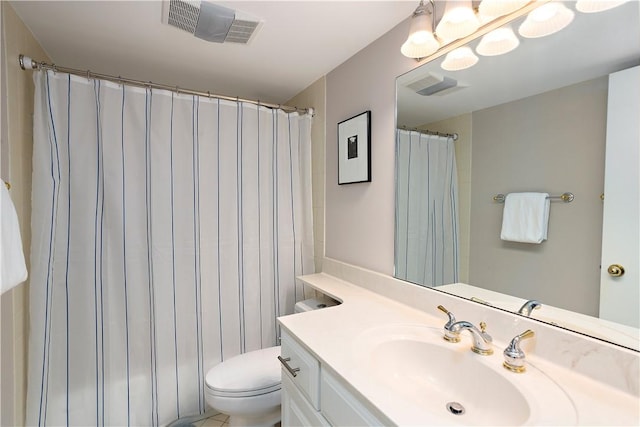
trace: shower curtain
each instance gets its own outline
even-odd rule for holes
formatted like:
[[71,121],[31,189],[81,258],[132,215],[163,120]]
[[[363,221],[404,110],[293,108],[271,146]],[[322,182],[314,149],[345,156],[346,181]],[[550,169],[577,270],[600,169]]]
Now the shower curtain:
[[54,72],[35,72],[36,86],[34,128],[32,240],[27,424],[32,425],[159,425],[205,410],[204,381],[207,370],[222,360],[244,352],[276,345],[278,333],[275,317],[293,312],[294,303],[303,297],[303,289],[294,276],[313,272],[310,116],[246,104],[135,87]]
[[418,284],[430,287],[457,282],[459,273],[458,258],[458,241],[457,174],[453,139],[398,129],[396,139],[396,212],[395,273],[396,277]]

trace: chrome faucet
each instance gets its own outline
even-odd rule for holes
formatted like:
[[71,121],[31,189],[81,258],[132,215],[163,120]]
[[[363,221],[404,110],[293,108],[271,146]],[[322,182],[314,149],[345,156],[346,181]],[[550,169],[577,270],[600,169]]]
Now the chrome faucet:
[[466,330],[470,332],[474,342],[471,348],[473,352],[482,355],[489,355],[493,354],[493,349],[489,346],[493,339],[489,334],[485,332],[486,326],[484,322],[480,322],[480,330],[468,321],[459,321],[452,324],[449,329],[452,334],[459,334],[461,331]]
[[534,332],[532,330],[528,330],[513,338],[511,342],[503,352],[505,359],[503,366],[507,369],[513,372],[520,373],[524,372],[526,368],[524,364],[525,360],[525,353],[521,349],[519,345],[520,341],[534,336]]
[[451,327],[456,321],[454,314],[448,311],[444,306],[440,305],[436,308],[448,315],[448,322],[443,326],[444,334],[443,338],[447,341],[455,343],[460,341],[459,331],[455,332],[451,331]]
[[539,301],[535,300],[530,300],[526,302],[522,305],[522,306],[518,311],[518,313],[529,317],[534,309],[540,309],[542,305]]

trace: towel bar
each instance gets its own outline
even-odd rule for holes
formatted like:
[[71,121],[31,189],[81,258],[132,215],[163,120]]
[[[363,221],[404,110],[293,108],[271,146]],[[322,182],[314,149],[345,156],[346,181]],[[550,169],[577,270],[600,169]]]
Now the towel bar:
[[[566,192],[562,194],[557,196],[549,196],[546,198],[551,199],[559,199],[566,203],[571,203],[574,199],[574,195],[570,192]],[[506,196],[503,194],[497,194],[497,195],[493,197],[493,200],[498,203],[504,203]]]

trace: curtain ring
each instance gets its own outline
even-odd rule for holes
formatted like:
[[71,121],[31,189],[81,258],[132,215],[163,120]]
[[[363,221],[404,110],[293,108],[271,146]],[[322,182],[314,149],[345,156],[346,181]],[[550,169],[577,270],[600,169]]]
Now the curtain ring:
[[211,95],[210,91],[207,91],[208,98],[211,99]]
[[57,74],[57,68],[56,64],[52,64],[52,68],[54,72],[54,74]]
[[89,80],[91,79],[90,77],[90,70],[87,70],[86,76],[87,80],[91,81]]
[[175,90],[176,95],[179,95],[180,94],[180,90],[178,86],[177,87],[176,85]]

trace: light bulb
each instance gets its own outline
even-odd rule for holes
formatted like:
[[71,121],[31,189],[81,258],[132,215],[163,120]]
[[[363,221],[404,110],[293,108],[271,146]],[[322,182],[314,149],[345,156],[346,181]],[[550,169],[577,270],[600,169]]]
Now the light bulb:
[[420,15],[416,16],[412,19],[411,23],[409,39],[412,43],[419,44],[426,42],[431,34],[431,26],[429,20],[429,16],[425,14]]
[[574,17],[574,12],[565,7],[561,2],[549,2],[533,10],[527,17],[519,28],[519,32],[523,37],[532,38],[544,37],[559,31],[571,23]]
[[576,9],[581,12],[586,13],[593,13],[600,12],[611,9],[627,2],[629,0],[578,0],[576,4]]
[[415,43],[408,39],[401,47],[401,53],[405,56],[418,59],[427,57],[434,53],[439,49],[440,45],[430,32],[429,35],[431,36],[427,38],[423,43]]
[[484,56],[497,56],[514,50],[520,43],[510,26],[505,26],[492,31],[484,36],[479,43],[476,49],[477,53]]
[[480,23],[473,10],[470,1],[447,1],[444,15],[436,27],[436,33],[441,37],[447,40],[455,40],[466,36],[476,31],[479,27]]
[[466,69],[471,67],[477,63],[479,59],[468,46],[463,46],[452,51],[448,53],[441,65],[442,68],[449,71],[454,71]]
[[409,35],[407,39],[401,48],[401,53],[405,56],[418,59],[427,57],[437,51],[440,46],[439,42],[435,38],[432,31],[431,15],[426,9],[422,1],[412,16]]

